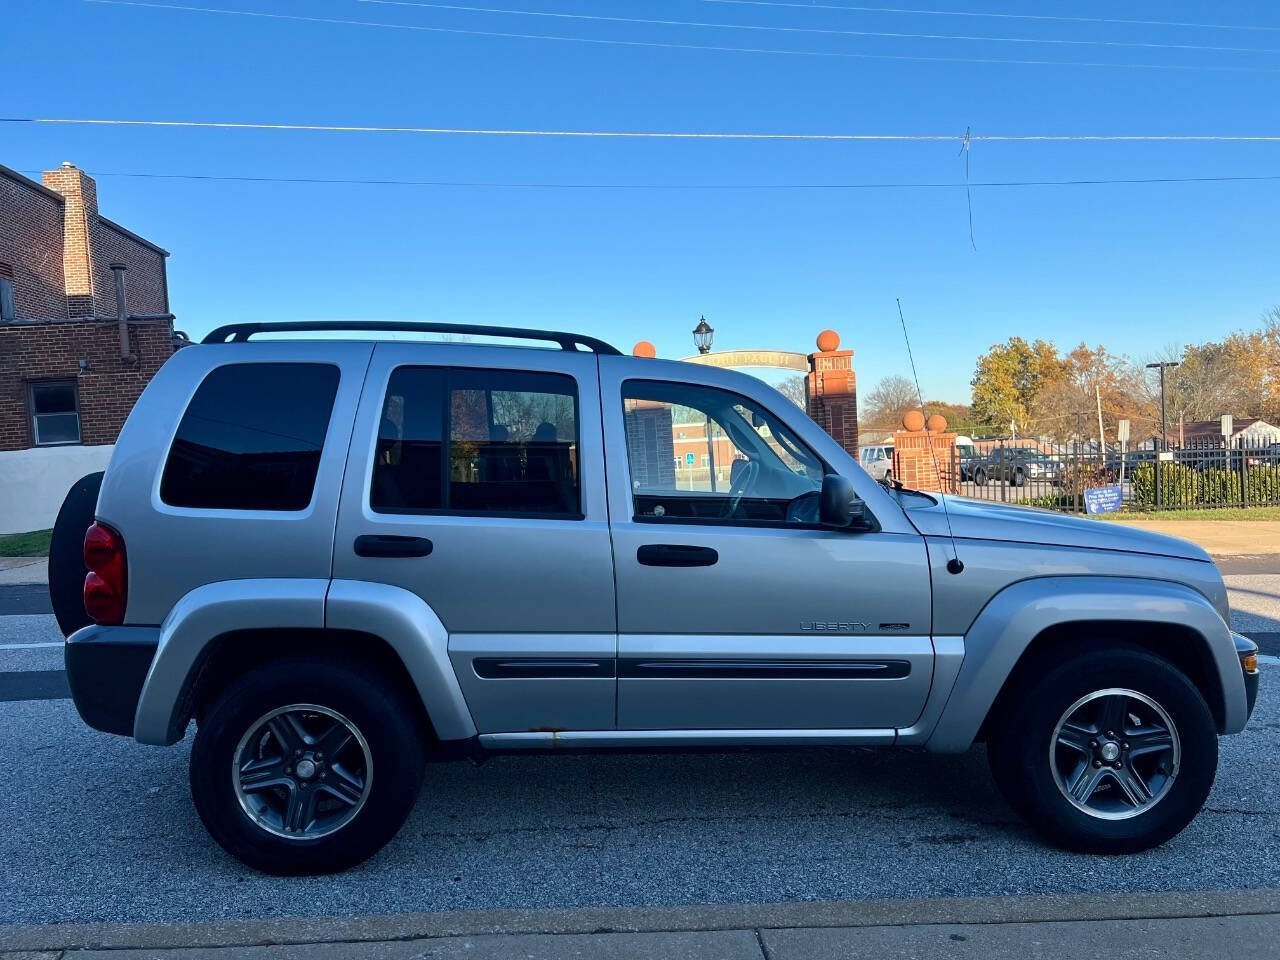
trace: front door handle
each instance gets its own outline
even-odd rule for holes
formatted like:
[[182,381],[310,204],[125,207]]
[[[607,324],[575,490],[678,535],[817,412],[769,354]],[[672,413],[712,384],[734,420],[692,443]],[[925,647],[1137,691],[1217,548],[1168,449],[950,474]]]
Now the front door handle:
[[357,556],[366,557],[424,557],[430,555],[433,549],[432,541],[426,538],[411,536],[383,535],[360,535],[354,540],[354,551]]
[[652,544],[639,546],[637,553],[637,559],[640,564],[648,566],[687,567],[712,566],[718,561],[718,552],[712,548],[699,546],[675,544]]

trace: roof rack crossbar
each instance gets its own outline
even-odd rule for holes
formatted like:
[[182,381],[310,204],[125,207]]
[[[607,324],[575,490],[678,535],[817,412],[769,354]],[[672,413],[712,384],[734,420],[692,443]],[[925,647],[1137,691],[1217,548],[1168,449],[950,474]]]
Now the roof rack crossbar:
[[331,321],[285,322],[266,321],[228,324],[216,328],[203,338],[203,344],[247,342],[254,334],[273,332],[368,331],[396,331],[504,337],[516,339],[545,341],[558,344],[563,350],[576,351],[580,348],[599,354],[620,355],[620,351],[608,343],[593,337],[565,332],[500,326],[408,321]]

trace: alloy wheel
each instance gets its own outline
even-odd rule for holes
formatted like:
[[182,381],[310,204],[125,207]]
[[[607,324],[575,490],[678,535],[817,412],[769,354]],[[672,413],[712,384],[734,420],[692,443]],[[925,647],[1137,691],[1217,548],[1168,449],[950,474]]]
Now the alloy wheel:
[[365,805],[372,784],[373,768],[368,742],[354,723],[337,712],[316,704],[292,704],[269,712],[257,720],[242,737],[232,758],[232,783],[241,808],[252,821],[271,834],[291,840],[311,840],[330,835],[350,823]]
[[1168,794],[1177,775],[1181,759],[1181,741],[1176,727],[1166,710],[1148,696],[1130,689],[1106,688],[1081,697],[1066,710],[1055,727],[1049,748],[1049,758],[1056,784],[1066,799],[1076,808],[1093,817],[1106,820],[1127,819],[1147,812]]

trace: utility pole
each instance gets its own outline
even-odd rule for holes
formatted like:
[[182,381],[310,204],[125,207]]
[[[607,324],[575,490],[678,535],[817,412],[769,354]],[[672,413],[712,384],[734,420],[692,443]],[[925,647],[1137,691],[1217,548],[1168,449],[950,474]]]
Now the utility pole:
[[1155,368],[1159,370],[1160,380],[1161,410],[1161,430],[1160,443],[1157,449],[1157,459],[1155,467],[1156,493],[1157,506],[1163,505],[1161,477],[1162,472],[1160,452],[1167,451],[1168,447],[1166,401],[1166,370],[1179,365],[1179,361],[1162,361],[1155,363],[1150,363],[1145,366],[1149,369]]

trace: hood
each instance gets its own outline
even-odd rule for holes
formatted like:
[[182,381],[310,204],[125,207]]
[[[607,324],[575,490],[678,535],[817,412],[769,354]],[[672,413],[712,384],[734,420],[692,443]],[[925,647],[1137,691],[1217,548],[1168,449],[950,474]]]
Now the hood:
[[898,497],[908,516],[921,533],[928,536],[948,536],[947,519],[941,500],[945,499],[951,530],[957,538],[1006,541],[1156,555],[1209,562],[1211,558],[1203,548],[1182,539],[1135,528],[1124,523],[1103,521],[1048,510],[948,496],[911,494]]

